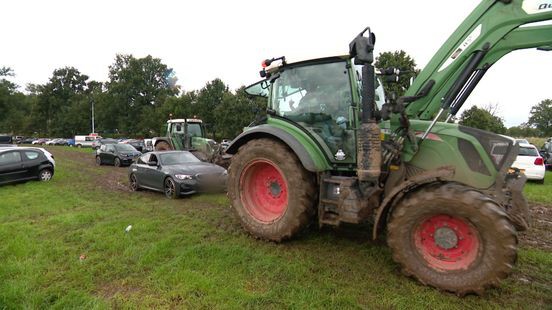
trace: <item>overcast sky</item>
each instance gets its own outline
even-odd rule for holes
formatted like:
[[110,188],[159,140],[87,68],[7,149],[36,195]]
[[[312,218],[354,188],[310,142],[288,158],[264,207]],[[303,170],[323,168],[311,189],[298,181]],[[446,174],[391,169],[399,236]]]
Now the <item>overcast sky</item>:
[[[312,58],[345,53],[353,37],[368,25],[377,35],[376,53],[403,49],[416,60],[419,68],[423,68],[440,46],[480,1],[474,0],[451,1],[435,0],[401,1],[392,0],[336,1],[209,1],[138,1],[134,0],[56,1],[7,0],[0,2],[0,28],[2,32],[0,48],[0,66],[10,66],[17,75],[12,80],[23,88],[28,83],[46,84],[54,69],[72,65],[95,81],[107,81],[109,67],[117,53],[132,54],[137,57],[149,55],[159,58],[175,71],[183,90],[199,89],[208,81],[219,77],[233,89],[256,82],[262,59],[284,55],[289,58]],[[499,104],[499,113],[505,120],[507,126],[517,125],[527,120],[531,106],[552,96],[550,82],[552,54],[534,51],[518,51],[506,56],[490,70],[467,102],[465,108],[475,105]]]

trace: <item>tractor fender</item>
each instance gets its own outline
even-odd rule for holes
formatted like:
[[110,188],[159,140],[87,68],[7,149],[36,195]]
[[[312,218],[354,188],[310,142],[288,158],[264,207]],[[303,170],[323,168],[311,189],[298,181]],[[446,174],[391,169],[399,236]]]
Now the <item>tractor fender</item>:
[[254,139],[263,138],[270,138],[279,140],[288,146],[297,156],[306,170],[313,172],[318,172],[319,170],[304,146],[292,135],[281,129],[273,126],[263,125],[259,125],[243,132],[237,137],[233,141],[225,151],[228,154],[235,155],[241,146]]
[[376,211],[373,229],[373,240],[377,239],[379,232],[385,227],[383,227],[386,221],[381,219],[386,219],[393,206],[403,198],[408,193],[424,185],[436,182],[452,180],[456,169],[452,166],[444,166],[433,170],[426,171],[416,175],[397,185],[385,198]]

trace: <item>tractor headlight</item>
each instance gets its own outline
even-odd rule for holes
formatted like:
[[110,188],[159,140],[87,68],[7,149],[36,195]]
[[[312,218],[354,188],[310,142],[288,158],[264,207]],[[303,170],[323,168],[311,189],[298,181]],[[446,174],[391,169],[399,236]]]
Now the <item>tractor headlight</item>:
[[191,175],[181,174],[177,174],[174,176],[178,179],[183,180],[189,180],[193,179],[193,176]]

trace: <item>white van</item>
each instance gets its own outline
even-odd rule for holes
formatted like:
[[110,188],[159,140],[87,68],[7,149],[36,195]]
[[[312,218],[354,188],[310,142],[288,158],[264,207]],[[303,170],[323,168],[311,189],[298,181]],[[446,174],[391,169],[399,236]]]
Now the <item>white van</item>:
[[74,144],[75,146],[80,148],[83,147],[92,147],[92,143],[97,139],[101,139],[103,137],[96,135],[76,135],[74,139],[75,139],[75,143]]

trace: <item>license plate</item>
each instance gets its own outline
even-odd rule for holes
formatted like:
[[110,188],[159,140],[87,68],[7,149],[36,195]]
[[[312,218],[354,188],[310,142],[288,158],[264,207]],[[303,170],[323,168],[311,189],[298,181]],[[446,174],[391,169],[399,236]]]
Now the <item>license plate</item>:
[[[508,173],[515,173],[516,169],[510,168],[509,169]],[[525,169],[518,169],[521,174],[525,174]]]

